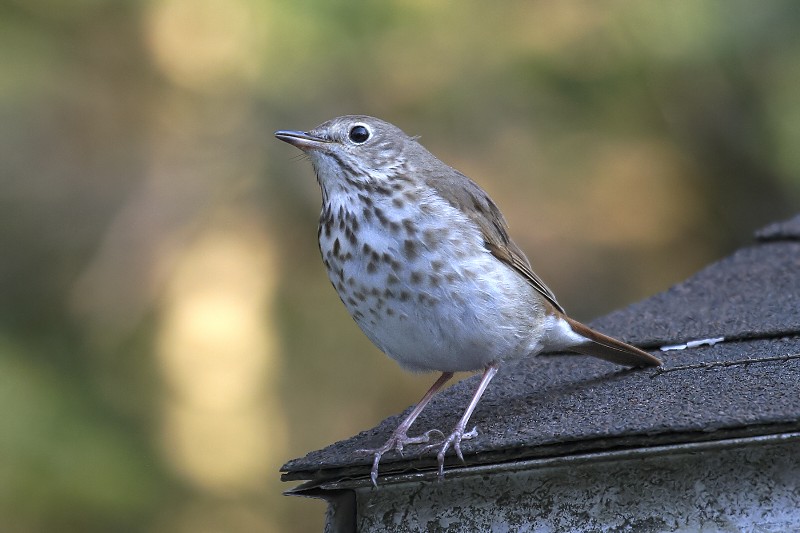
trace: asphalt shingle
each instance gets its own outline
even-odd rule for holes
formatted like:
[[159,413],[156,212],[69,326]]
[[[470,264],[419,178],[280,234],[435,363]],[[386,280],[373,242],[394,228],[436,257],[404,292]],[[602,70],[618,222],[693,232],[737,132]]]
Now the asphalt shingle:
[[791,219],[784,221],[774,223],[767,226],[756,232],[756,238],[761,241],[782,240],[800,240],[800,214]]
[[590,323],[593,327],[639,346],[653,348],[699,339],[721,337],[730,340],[776,336],[798,332],[800,308],[800,242],[786,241],[771,241],[742,249],[699,272],[685,281],[650,298],[614,312]]

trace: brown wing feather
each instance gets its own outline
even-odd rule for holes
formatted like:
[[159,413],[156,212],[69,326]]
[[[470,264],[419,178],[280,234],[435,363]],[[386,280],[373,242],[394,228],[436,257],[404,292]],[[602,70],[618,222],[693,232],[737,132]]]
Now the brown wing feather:
[[480,229],[484,237],[486,249],[498,259],[519,273],[555,308],[554,312],[561,314],[575,332],[587,339],[586,343],[570,347],[570,350],[604,359],[619,364],[630,366],[659,366],[661,361],[644,351],[598,332],[566,316],[565,311],[557,301],[554,294],[534,272],[527,257],[509,237],[507,223],[498,208],[484,190],[467,177],[454,169],[445,166],[446,172],[442,172],[440,165],[432,165],[421,173],[429,186],[436,190],[439,195],[468,216]]
[[509,243],[512,246],[500,246],[487,240],[485,244],[486,248],[498,259],[511,267],[519,273],[544,297],[560,312],[564,313],[565,311],[557,301],[554,294],[532,270],[524,255],[521,252],[515,253],[513,249],[517,247],[513,242]]
[[459,209],[478,225],[484,237],[487,250],[498,259],[519,273],[547,300],[559,311],[564,312],[553,293],[539,277],[534,273],[527,257],[509,237],[507,224],[502,214],[486,192],[466,176],[451,168],[447,167],[451,172],[428,179],[427,183],[438,192],[440,196]]

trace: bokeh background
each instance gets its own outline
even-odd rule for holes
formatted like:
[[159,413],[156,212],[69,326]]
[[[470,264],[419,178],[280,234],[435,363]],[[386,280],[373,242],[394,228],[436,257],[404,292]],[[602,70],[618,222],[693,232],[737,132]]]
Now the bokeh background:
[[319,194],[309,163],[271,135],[275,129],[308,129],[336,115],[364,112],[396,123],[444,160],[482,183],[503,209],[517,241],[572,315],[584,321],[655,293],[750,241],[753,229],[800,211],[800,3],[792,0],[516,1],[501,2],[264,0],[1,0],[0,16],[0,532],[302,532],[322,529],[323,503],[281,496],[280,467],[285,461],[369,427],[416,401],[434,377],[407,375],[368,343],[346,313],[325,276],[315,241]]

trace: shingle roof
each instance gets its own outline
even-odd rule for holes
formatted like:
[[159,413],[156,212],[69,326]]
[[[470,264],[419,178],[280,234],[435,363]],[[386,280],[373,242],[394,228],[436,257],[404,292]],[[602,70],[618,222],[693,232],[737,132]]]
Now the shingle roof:
[[[627,370],[593,358],[562,354],[527,358],[501,367],[470,421],[478,427],[479,435],[461,445],[468,465],[593,451],[800,431],[800,215],[788,221],[771,225],[757,232],[757,242],[706,268],[671,289],[592,322],[592,327],[649,349],[723,336],[724,342],[657,354],[665,363],[660,369]],[[367,477],[372,457],[356,450],[381,446],[403,415],[385,420],[375,428],[292,461],[283,466],[284,480],[301,479],[326,480],[344,477]],[[478,381],[476,376],[464,380],[438,395],[415,424],[410,434],[437,427],[447,433],[460,417]],[[381,473],[435,468],[435,449],[421,454],[418,447],[409,447],[404,458],[390,452],[381,461]],[[448,465],[461,465],[455,457],[450,455]]]
[[771,337],[788,334],[797,334],[800,327],[800,215],[787,222],[771,225],[757,233],[759,244],[740,249],[730,256],[707,267],[685,281],[657,295],[594,321],[592,325],[600,330],[617,334],[636,345],[653,348],[694,339],[724,337],[729,340]]

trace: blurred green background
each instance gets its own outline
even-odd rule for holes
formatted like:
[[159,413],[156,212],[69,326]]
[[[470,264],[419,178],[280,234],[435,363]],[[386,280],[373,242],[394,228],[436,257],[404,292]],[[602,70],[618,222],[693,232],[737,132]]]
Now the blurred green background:
[[320,531],[324,504],[282,496],[278,470],[284,461],[365,429],[416,401],[434,377],[407,375],[369,344],[350,319],[327,280],[315,243],[319,193],[309,163],[271,135],[275,129],[308,129],[336,115],[364,112],[394,122],[444,160],[482,184],[504,210],[516,239],[572,316],[584,321],[660,291],[750,240],[753,229],[800,210],[800,3],[793,1],[531,1],[487,2],[251,0],[1,0],[0,13],[0,532],[211,532]]

